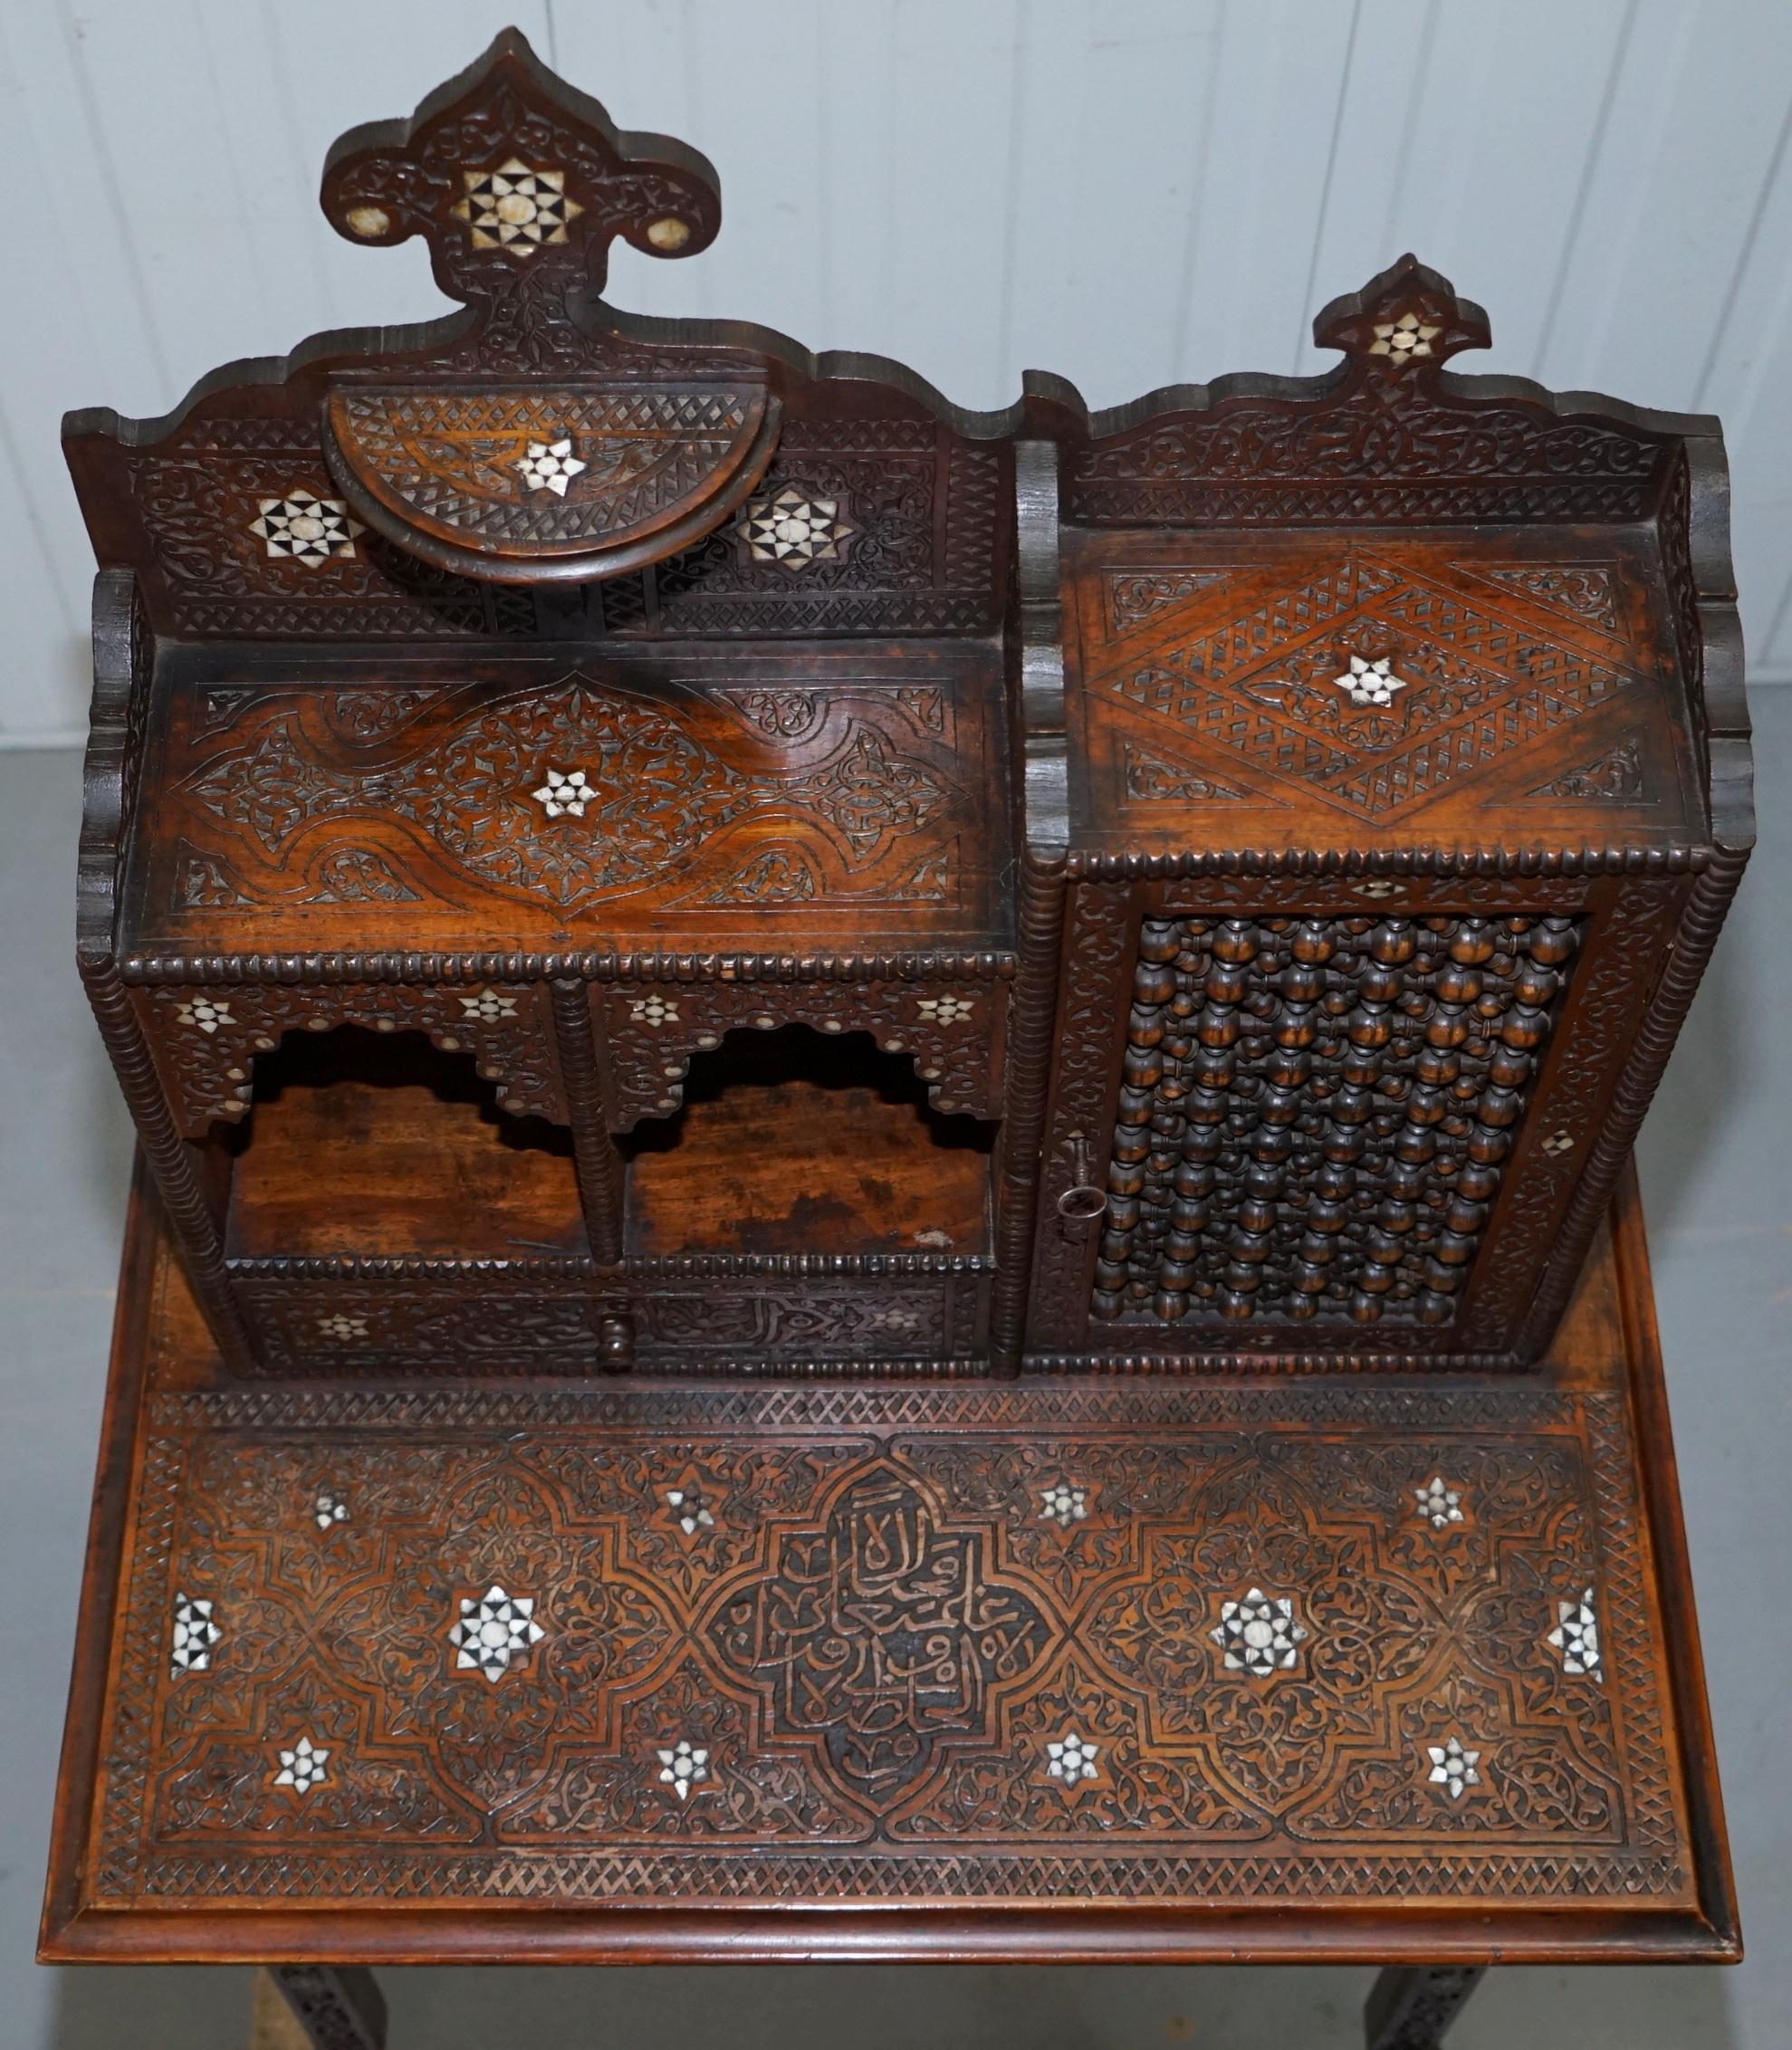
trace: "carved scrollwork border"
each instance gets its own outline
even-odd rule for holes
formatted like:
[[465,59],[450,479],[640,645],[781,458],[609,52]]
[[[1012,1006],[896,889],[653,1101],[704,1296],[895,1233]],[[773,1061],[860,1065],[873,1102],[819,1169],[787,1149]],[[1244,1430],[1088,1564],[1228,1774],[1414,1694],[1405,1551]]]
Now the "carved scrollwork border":
[[936,1109],[992,1118],[1001,1116],[1002,1054],[1006,1035],[1008,984],[995,982],[978,992],[915,982],[738,982],[715,980],[677,984],[618,982],[593,995],[610,1089],[612,1129],[628,1131],[643,1118],[670,1116],[681,1106],[691,1059],[719,1046],[724,1034],[741,1029],[773,1030],[796,1023],[829,1034],[867,1031],[886,1052],[910,1055]]
[[253,1106],[254,1060],[274,1050],[284,1032],[355,1026],[382,1033],[421,1031],[442,1051],[469,1053],[480,1076],[497,1084],[499,1106],[513,1115],[570,1123],[545,985],[492,982],[465,988],[454,985],[235,982],[227,987],[160,984],[138,988],[133,999],[183,1130],[197,1137],[219,1121],[235,1122]]

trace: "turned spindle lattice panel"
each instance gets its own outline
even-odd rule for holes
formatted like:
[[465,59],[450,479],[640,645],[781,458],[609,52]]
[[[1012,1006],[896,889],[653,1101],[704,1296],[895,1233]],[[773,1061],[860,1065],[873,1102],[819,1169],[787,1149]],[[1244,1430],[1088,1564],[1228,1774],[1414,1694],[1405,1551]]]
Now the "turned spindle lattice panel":
[[1140,934],[1092,1312],[1103,1318],[1449,1323],[1480,1244],[1579,934],[1572,916],[1146,919]]

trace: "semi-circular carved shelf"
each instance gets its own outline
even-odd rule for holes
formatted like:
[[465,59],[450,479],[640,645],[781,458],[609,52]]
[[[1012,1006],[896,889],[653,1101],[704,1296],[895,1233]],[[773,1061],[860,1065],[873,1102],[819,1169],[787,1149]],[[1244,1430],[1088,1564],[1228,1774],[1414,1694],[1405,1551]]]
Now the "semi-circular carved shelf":
[[412,387],[333,390],[323,407],[323,447],[332,474],[357,515],[407,552],[444,569],[494,581],[587,580],[614,576],[671,555],[718,527],[763,474],[777,437],[780,407],[761,383],[744,380],[728,384],[592,385],[455,391]]

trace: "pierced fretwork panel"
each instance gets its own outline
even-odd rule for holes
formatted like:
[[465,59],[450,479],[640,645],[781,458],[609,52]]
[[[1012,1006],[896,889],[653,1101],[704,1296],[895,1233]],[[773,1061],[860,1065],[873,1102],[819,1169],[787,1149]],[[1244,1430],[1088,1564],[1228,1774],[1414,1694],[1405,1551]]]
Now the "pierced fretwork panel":
[[1142,925],[1091,1311],[1109,1319],[1273,1319],[1450,1324],[1472,1265],[1580,933],[1574,917],[1147,918]]

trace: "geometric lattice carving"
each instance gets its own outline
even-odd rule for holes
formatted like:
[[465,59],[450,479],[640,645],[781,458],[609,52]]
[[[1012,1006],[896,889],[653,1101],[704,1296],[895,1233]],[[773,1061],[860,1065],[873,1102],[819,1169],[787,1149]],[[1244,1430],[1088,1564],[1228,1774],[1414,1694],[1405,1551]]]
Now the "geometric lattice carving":
[[1279,781],[1356,818],[1386,819],[1444,790],[1511,751],[1533,748],[1567,723],[1637,686],[1635,673],[1549,636],[1385,555],[1350,546],[1318,558],[1243,613],[1203,615],[1201,627],[1170,631],[1158,644],[1103,648],[1088,665],[1088,686],[1132,704],[1160,727],[1176,730],[1234,756],[1273,787]]
[[[1239,1900],[1381,1892],[1516,1900],[1663,1895],[1684,1887],[1684,1837],[1650,1651],[1660,1626],[1641,1591],[1634,1482],[1621,1399],[1548,1389],[1199,1389],[1066,1384],[960,1389],[944,1416],[934,1390],[861,1386],[808,1392],[800,1414],[779,1389],[665,1390],[651,1413],[602,1391],[278,1391],[155,1397],[137,1539],[126,1578],[92,1882],[96,1898],[667,1900]],[[1571,1672],[1547,1638],[1561,1597],[1597,1585],[1624,1608],[1602,1687]],[[169,1680],[168,1616],[199,1565],[229,1624],[210,1671]],[[1474,1497],[1478,1515],[1444,1546],[1413,1512],[1413,1477],[1442,1471]],[[298,1801],[272,1768],[302,1730],[327,1767]],[[319,1544],[310,1477],[327,1472],[356,1514]],[[1088,1513],[1067,1525],[1039,1513],[1045,1490],[1073,1474]],[[691,1485],[721,1509],[688,1536],[665,1500]],[[1461,1793],[1429,1775],[1457,1739]]]
[[383,510],[394,538],[404,541],[413,528],[451,548],[455,567],[470,567],[482,549],[512,559],[517,575],[531,559],[585,554],[657,535],[669,537],[673,523],[695,515],[753,455],[765,417],[764,393],[745,386],[678,390],[531,388],[474,392],[399,389],[340,392],[331,400],[326,451],[342,484],[369,510]]

